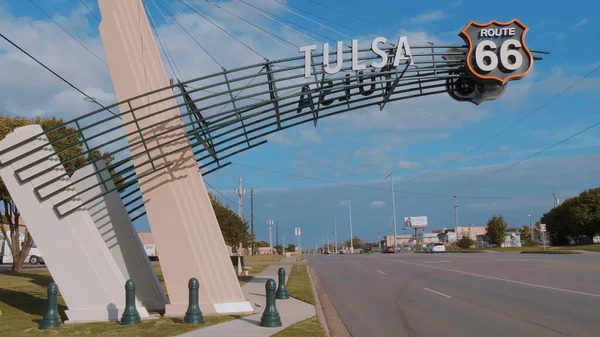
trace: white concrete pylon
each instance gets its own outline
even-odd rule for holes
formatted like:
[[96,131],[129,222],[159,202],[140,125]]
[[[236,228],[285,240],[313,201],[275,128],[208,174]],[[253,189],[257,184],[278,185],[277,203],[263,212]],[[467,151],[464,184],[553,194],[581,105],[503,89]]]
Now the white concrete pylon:
[[[119,106],[122,112],[133,111],[121,115],[130,145],[143,140],[150,150],[148,154],[140,144],[131,147],[136,174],[143,177],[139,181],[147,216],[159,255],[170,303],[166,307],[166,316],[184,316],[188,305],[188,280],[193,277],[199,280],[199,305],[204,314],[242,313],[253,312],[251,304],[245,300],[236,276],[201,174],[191,146],[184,150],[180,150],[188,142],[184,128],[174,129],[178,125],[182,125],[181,115],[176,107],[178,103],[172,96],[173,90],[164,90],[140,99],[132,100]],[[134,97],[169,86],[170,82],[166,75],[142,2],[138,0],[98,0],[102,18],[100,32],[117,99],[122,102]],[[150,160],[157,166],[174,164],[155,172]],[[160,100],[164,101],[142,108],[138,107]],[[154,113],[158,113],[150,118],[143,118]],[[135,118],[138,122],[126,124]],[[173,130],[166,133],[160,133],[166,129]]]
[[[90,202],[86,207],[99,232],[126,279],[133,279],[136,283],[136,297],[147,310],[160,312],[164,311],[167,300],[161,285],[154,271],[137,232],[134,227],[124,206],[119,194],[116,190]],[[92,165],[87,165],[76,171],[71,178],[75,182],[75,189],[82,192],[80,198],[85,202],[116,187],[110,177],[103,160],[99,160]]]
[[[35,187],[65,173],[62,165],[48,171],[29,182],[21,184],[15,177],[15,170],[55,152],[45,135],[23,144],[1,155],[0,162],[5,163],[9,160],[34,149],[39,149],[12,163],[0,167],[0,175],[17,206],[36,244],[43,256],[49,271],[68,307],[66,314],[70,322],[81,322],[119,320],[125,305],[125,278],[98,231],[94,222],[85,207],[60,219],[54,209],[54,204],[78,193],[72,188],[67,188],[45,201],[40,202],[34,193]],[[42,128],[38,125],[30,125],[16,129],[0,142],[0,151],[21,143],[33,135],[42,134]],[[22,179],[60,163],[58,157],[54,154],[48,159],[20,173]],[[40,189],[41,194],[47,194],[71,183],[71,178],[64,177],[52,184]],[[82,203],[80,198],[75,197],[60,208],[70,209]],[[142,318],[149,318],[146,308],[138,306],[138,312]]]

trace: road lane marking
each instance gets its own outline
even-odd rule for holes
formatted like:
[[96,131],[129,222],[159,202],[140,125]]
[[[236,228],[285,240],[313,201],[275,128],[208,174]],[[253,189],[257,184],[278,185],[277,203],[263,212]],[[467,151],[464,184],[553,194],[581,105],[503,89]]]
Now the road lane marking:
[[453,298],[450,296],[437,291],[427,288],[423,288],[426,290],[439,295],[443,296],[447,298]]
[[424,263],[448,263],[452,261],[447,260],[445,261],[427,261]]
[[600,294],[596,294],[565,289],[541,285],[525,282],[484,275],[478,274],[462,271],[450,269],[445,268],[436,266],[420,264],[397,260],[389,259],[387,260],[391,261],[406,264],[429,268],[447,271],[449,272],[461,274],[483,278],[501,281],[533,287],[562,292],[582,295],[600,298]]
[[378,273],[385,275],[388,275],[386,273],[381,271],[377,270]]
[[496,261],[501,261],[505,262],[510,261],[530,261],[527,259],[496,259]]
[[357,263],[355,264],[360,266],[361,264],[357,262]]

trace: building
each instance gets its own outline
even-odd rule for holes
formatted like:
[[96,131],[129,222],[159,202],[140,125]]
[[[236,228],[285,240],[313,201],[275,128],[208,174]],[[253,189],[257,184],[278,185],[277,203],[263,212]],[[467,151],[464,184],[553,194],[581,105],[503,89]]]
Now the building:
[[[486,226],[468,226],[470,227],[458,226],[458,239],[468,235],[472,240],[476,241],[478,237],[486,234]],[[448,229],[443,228],[440,234],[438,234],[439,241],[448,243],[457,242],[457,237],[454,228]]]
[[[420,243],[426,244],[432,242],[439,242],[438,234],[433,231],[430,233],[420,233],[418,238]],[[414,233],[413,235],[406,234],[396,236],[397,245],[402,245],[409,244],[414,245],[416,242]],[[384,237],[383,244],[387,246],[394,246],[394,235],[388,235]]]

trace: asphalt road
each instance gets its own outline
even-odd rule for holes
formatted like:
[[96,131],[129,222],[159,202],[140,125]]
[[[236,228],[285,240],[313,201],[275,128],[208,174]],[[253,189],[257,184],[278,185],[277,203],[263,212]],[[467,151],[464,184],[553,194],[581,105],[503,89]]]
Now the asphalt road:
[[308,260],[310,265],[315,268],[340,317],[353,336],[421,336],[425,337],[448,336],[524,337],[541,336],[600,336],[600,253],[576,255],[528,255],[511,253],[455,254],[399,254],[309,255]]

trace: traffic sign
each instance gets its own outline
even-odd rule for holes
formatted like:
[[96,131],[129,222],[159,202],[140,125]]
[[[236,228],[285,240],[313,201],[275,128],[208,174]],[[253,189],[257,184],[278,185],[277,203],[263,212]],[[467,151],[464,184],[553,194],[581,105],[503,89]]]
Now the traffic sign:
[[300,227],[296,227],[295,230],[295,236],[300,236],[301,234],[301,229]]
[[540,230],[541,232],[545,232],[546,230],[546,224],[540,224]]

